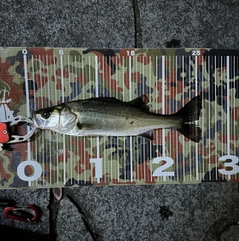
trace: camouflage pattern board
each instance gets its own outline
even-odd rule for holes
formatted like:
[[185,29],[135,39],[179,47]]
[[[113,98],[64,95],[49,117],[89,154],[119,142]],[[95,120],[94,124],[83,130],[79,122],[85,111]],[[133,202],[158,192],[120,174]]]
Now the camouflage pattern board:
[[[13,150],[1,150],[0,155],[0,188],[43,187],[55,187],[81,185],[156,184],[170,184],[199,183],[205,181],[239,181],[239,158],[239,130],[238,126],[239,114],[239,50],[191,49],[105,49],[57,48],[0,48],[0,122],[7,122],[7,120],[20,115],[30,117],[32,111],[42,108],[73,100],[104,96],[117,98],[124,101],[128,101],[144,94],[149,98],[150,111],[165,114],[170,114],[177,111],[196,95],[201,95],[203,107],[198,123],[202,130],[202,140],[198,143],[192,142],[176,131],[166,129],[154,131],[154,140],[150,141],[139,137],[76,137],[59,134],[49,131],[39,131],[29,141],[10,145]],[[23,133],[27,132],[29,127],[23,125],[19,128]]]

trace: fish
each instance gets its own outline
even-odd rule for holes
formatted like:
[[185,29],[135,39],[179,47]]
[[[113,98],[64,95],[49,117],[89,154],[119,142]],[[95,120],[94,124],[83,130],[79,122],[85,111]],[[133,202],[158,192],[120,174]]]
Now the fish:
[[199,95],[190,100],[187,104],[174,114],[166,115],[150,112],[148,104],[149,100],[145,94],[131,101],[125,102],[112,97],[102,97],[78,100],[62,103],[58,105],[37,110],[33,114],[33,122],[36,128],[45,130],[46,129],[67,135],[78,136],[140,136],[152,140],[153,136],[152,131],[158,129],[175,129],[186,137],[195,142],[199,142],[201,139],[201,129],[195,121],[199,120],[202,104],[201,96]]

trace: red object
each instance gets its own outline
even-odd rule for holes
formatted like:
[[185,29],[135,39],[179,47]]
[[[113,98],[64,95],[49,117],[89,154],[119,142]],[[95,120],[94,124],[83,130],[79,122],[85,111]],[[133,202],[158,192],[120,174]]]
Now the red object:
[[0,122],[0,143],[7,143],[9,140],[9,135],[7,127],[8,126],[4,123]]
[[[40,215],[39,214],[39,210],[37,206],[33,205],[29,205],[24,208],[20,207],[9,207],[5,208],[3,213],[6,218],[10,218],[16,220],[26,222],[31,222],[36,223],[34,222],[38,221]],[[27,209],[30,209],[34,211],[34,215],[27,211]]]

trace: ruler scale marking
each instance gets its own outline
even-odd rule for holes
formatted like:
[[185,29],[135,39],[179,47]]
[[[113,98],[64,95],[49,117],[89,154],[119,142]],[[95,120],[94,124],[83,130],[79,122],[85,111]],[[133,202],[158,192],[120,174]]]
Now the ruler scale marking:
[[[45,151],[45,140],[46,134],[47,133],[43,132],[41,134],[41,142],[40,144],[42,152],[41,154],[42,162],[42,169],[45,170],[45,159],[44,155]],[[44,88],[43,90],[42,76],[43,75],[39,74],[40,85],[41,91],[40,90],[41,96],[46,96],[43,94]],[[44,101],[42,97],[41,100],[41,108],[45,108]],[[40,61],[39,65],[39,69],[42,69],[42,64]],[[43,56],[39,55],[39,59],[41,59],[41,57]],[[49,132],[48,130],[47,132]]]
[[[91,67],[90,69],[91,63],[91,56],[89,56],[88,61],[88,80],[90,83],[91,79]],[[91,149],[90,147],[92,154],[93,155],[94,155],[93,151],[93,147],[92,143],[94,143],[93,139],[94,140],[95,139],[91,136],[90,135],[91,145],[90,143],[91,147]],[[92,168],[91,167],[90,179],[91,183],[94,183],[93,174]],[[94,95],[93,97],[91,92],[90,95],[91,98],[94,97]]]
[[[173,82],[175,81],[174,72],[175,68],[174,63],[174,56],[173,58],[170,54],[169,59],[169,63],[171,67],[170,69],[172,72],[172,80],[170,76],[168,76],[167,80],[168,79],[169,82],[170,80]],[[167,146],[170,146],[171,145],[174,133],[173,129],[172,131],[170,130],[171,131],[171,135],[169,135],[169,141],[170,145]],[[171,110],[169,105],[168,104],[167,110],[167,114],[171,114]],[[169,148],[167,148],[167,150],[169,154],[170,158],[172,154]],[[174,107],[174,101],[172,104],[172,107]],[[170,86],[170,81],[168,84],[168,86]],[[172,94],[173,94],[174,97],[174,89]],[[170,101],[169,103],[171,103]]]
[[[222,138],[223,140],[223,142],[227,140],[227,123],[225,126],[224,124],[227,118],[227,117],[224,116],[226,115],[223,115],[222,120],[222,129],[221,127],[223,135],[225,132],[226,136],[226,138],[224,134]],[[225,145],[224,146],[222,142],[221,145],[223,155],[226,155],[227,153],[227,144]],[[224,55],[223,58],[223,67],[227,67],[226,57]],[[227,112],[227,110],[225,111],[223,107],[223,105],[221,105],[221,113],[223,113]],[[225,94],[224,90],[223,89],[223,85],[221,85],[221,93]],[[223,97],[224,96],[221,96],[221,102]],[[226,100],[227,98],[227,92],[226,94]],[[226,69],[226,73],[227,75],[227,71]],[[226,81],[227,83],[227,80]],[[226,86],[227,88],[227,85]]]
[[[120,177],[119,170],[119,149],[120,148],[116,148],[116,152],[114,156],[116,155],[117,159],[117,164],[115,166],[116,169],[115,172],[117,175],[117,180],[119,183],[119,175]],[[116,88],[118,88],[119,82],[119,73],[117,66],[116,68],[115,67],[116,74],[115,72],[116,76],[116,80],[117,86]],[[118,64],[120,64],[120,60],[121,56],[118,57],[120,58],[116,58],[116,66],[120,65]],[[119,138],[117,135],[116,140],[117,147],[119,146]],[[118,92],[117,90],[116,93],[116,98],[119,99]],[[122,83],[119,85],[121,86],[124,84]]]
[[[152,78],[151,74],[152,70],[152,56],[148,56],[149,60],[150,60],[149,63],[150,63],[149,68],[149,76],[150,86],[152,86]],[[150,153],[149,157],[151,161],[152,159],[152,141],[150,144]],[[152,170],[152,162],[150,161],[149,160],[150,170]],[[152,175],[151,173],[150,178],[151,184],[153,180],[152,178]],[[152,101],[150,100],[149,100],[150,102]]]
[[[70,69],[71,71],[70,62],[70,57],[68,53],[67,58],[67,66],[68,64],[67,70],[69,74],[68,79],[68,83],[67,87],[66,92],[69,93],[71,89],[71,73]],[[73,161],[72,154],[70,156],[69,160],[70,164],[71,165],[67,165],[70,166],[70,171],[69,169],[70,175],[72,177],[73,177],[73,163],[72,165]],[[67,139],[70,146],[70,151],[69,149],[70,153],[73,153],[72,146],[73,141],[72,141],[74,137],[70,136],[68,136]],[[73,181],[72,178],[70,180],[70,184],[73,185]],[[72,92],[70,93],[74,93],[73,91],[74,91],[73,89]],[[68,172],[68,167],[67,170]]]
[[[209,178],[210,182],[212,180],[211,177],[211,164],[210,160],[211,152],[210,148],[211,140],[211,135],[210,131],[211,125],[211,102],[210,104],[211,96],[211,92],[209,92],[209,103],[208,112],[209,120],[208,118],[209,122],[209,137],[208,139],[209,149],[208,153],[209,151],[209,163],[208,167],[210,168],[208,168],[209,174]],[[209,59],[209,68],[210,68],[209,70],[211,75],[211,56]],[[214,79],[214,84],[216,84],[215,77]],[[210,85],[209,89],[211,87]],[[215,61],[214,64],[215,66]],[[212,61],[213,63],[213,60]]]
[[[61,77],[61,86],[62,90],[61,95],[62,99],[60,100],[64,103],[65,100],[64,99],[65,94],[64,93],[64,87],[65,89],[64,81],[63,62],[64,62],[63,58],[64,52],[62,51],[64,50],[60,51],[60,61]],[[66,181],[66,139],[65,134],[62,135],[63,141],[63,168],[64,172],[63,177],[63,182],[65,185]]]
[[[219,78],[217,81],[217,71],[215,67],[215,83],[214,92],[217,93],[217,82],[219,82]],[[217,114],[217,101],[215,97],[214,106],[214,119],[216,118]],[[216,135],[217,131],[216,130],[216,121],[215,119],[214,128],[214,132],[215,134],[213,135]],[[221,58],[221,61],[220,63],[221,65],[219,65],[221,67],[221,71],[222,71],[222,59],[221,57],[220,59],[218,57],[218,63],[220,60]],[[217,170],[215,167],[215,178],[217,181]],[[215,55],[215,57],[214,60],[215,58],[214,62],[217,63],[217,59]],[[217,143],[217,138],[216,141]]]
[[[58,155],[59,151],[59,133],[55,133],[56,139],[56,144],[55,142],[57,152],[56,156],[57,170],[59,169],[59,153]],[[54,92],[55,97],[54,101],[54,105],[58,104],[57,103],[58,98],[57,91],[57,81],[55,81]],[[56,57],[57,56],[53,55],[53,66],[54,76],[54,80],[56,80]],[[54,182],[58,183],[57,184],[58,186],[59,182],[58,184],[59,176],[59,172],[57,171],[56,173]]]
[[[162,94],[161,92],[162,96],[162,114],[165,114],[165,58],[167,58],[167,56],[162,56]],[[162,129],[162,144],[163,152],[163,156],[164,158],[166,154],[165,145],[165,129]],[[164,176],[163,175],[163,179],[164,183],[166,181],[166,177]]]
[[[81,84],[82,86],[81,85],[82,90],[84,90],[85,89],[83,83],[87,80],[87,76],[85,76],[84,66],[83,55],[81,57],[81,62],[82,74],[83,80]],[[84,140],[83,144],[83,147],[84,151],[82,155],[82,152],[80,158],[82,159],[83,157],[84,167],[86,167],[86,163],[85,150],[86,137],[84,135],[83,140]],[[85,171],[83,176],[84,178],[84,182],[86,185],[87,177],[86,178],[87,173]],[[78,169],[77,171],[79,172],[77,172],[80,179],[80,165],[78,165]],[[82,140],[82,138],[77,137],[77,147],[80,140],[81,142]],[[85,98],[85,92],[86,91],[82,91],[82,96],[84,100]]]
[[[30,74],[33,76],[31,76],[33,83],[33,94],[34,92],[33,99],[34,102],[33,107],[34,112],[37,108],[36,97],[37,93],[35,83],[35,77],[34,62],[34,55],[32,55],[31,62],[32,73]],[[32,154],[33,158],[35,156],[37,156],[38,151],[37,151],[39,146],[38,142],[40,141],[36,140],[33,145],[34,145],[35,148],[33,148]],[[51,185],[51,180],[50,183]],[[25,69],[25,66],[24,67]]]
[[[234,140],[234,153],[236,153],[236,145],[237,147],[236,143],[236,139],[235,136],[237,136],[236,130],[236,126],[234,124],[233,128]],[[236,60],[234,55],[233,58],[233,64],[234,62],[233,69],[233,78],[234,76],[233,80],[235,81],[236,72],[235,71],[235,64]],[[236,97],[235,94],[237,93],[233,93],[233,108],[237,107],[236,106],[235,101]],[[233,116],[233,120],[235,120],[235,112],[234,110]],[[235,180],[236,178],[236,173],[235,175]]]
[[[238,144],[237,143],[236,136],[238,136],[238,135],[235,123],[236,112],[235,110],[233,114],[234,126],[233,124],[234,128],[234,132],[233,130],[234,136],[234,153],[238,153],[236,152]],[[233,62],[234,64],[233,68],[234,72],[233,70],[234,81],[235,81],[236,71],[236,58],[237,57],[233,56],[233,60],[234,58]],[[234,103],[233,108],[236,109],[236,93],[234,89],[234,96],[233,94]],[[235,179],[237,179],[238,175],[239,174],[235,174]],[[235,86],[237,85],[235,84],[234,84]],[[238,158],[238,155],[237,156]]]
[[[132,136],[130,136],[130,181],[133,182],[133,155],[132,157],[133,151],[133,143]],[[129,56],[129,99],[131,102],[132,98],[132,85],[131,80],[132,82],[131,75],[131,62],[132,58],[133,57]]]
[[[22,50],[24,66],[24,74],[25,86],[25,90],[26,98],[25,96],[26,102],[26,113],[27,117],[30,117],[30,104],[29,93],[28,76],[27,56],[27,50],[23,49],[25,50]],[[27,160],[30,161],[31,159],[31,146],[30,139],[28,139],[27,142]],[[31,131],[30,130],[30,128],[27,124],[27,132]],[[28,186],[32,186],[31,181],[28,181]]]
[[[228,56],[226,56],[226,61],[227,77],[227,87],[226,85],[227,91],[227,154],[229,157],[230,153],[230,68],[229,63],[230,57]],[[229,181],[231,179],[231,175],[229,173],[228,177]]]
[[[49,74],[49,57],[46,53],[46,63],[47,67],[46,65],[47,79],[48,79],[47,84],[48,96],[50,97],[51,96],[50,93],[50,83],[49,79],[50,81]],[[48,164],[47,162],[47,166],[49,167],[50,163],[52,158],[51,157],[52,152],[51,149],[51,142],[49,141],[47,148],[48,152],[47,150],[47,156],[48,154],[47,158],[50,160]],[[48,175],[48,173],[46,173],[47,177],[49,175],[50,175],[50,184],[51,182],[51,177],[50,170]],[[48,99],[48,106],[50,106],[51,102],[49,97]],[[45,170],[47,171],[45,172],[48,172],[48,168]]]
[[[178,152],[179,146],[179,140],[176,146],[177,146],[177,153],[176,151],[177,155],[176,161],[177,165],[177,182],[180,179],[179,174],[179,162],[178,158],[179,154]],[[182,86],[184,86],[185,81],[185,77],[184,73],[185,69],[184,62],[185,64],[184,54],[182,57],[181,55],[181,60],[183,73],[182,80]],[[181,98],[181,101],[185,100],[184,99],[184,91]],[[178,139],[180,135],[177,131],[177,137]],[[183,148],[183,154],[184,152],[184,146]]]
[[[201,93],[198,93],[198,68],[197,70],[198,62],[198,56],[196,56],[195,59],[195,91],[196,97],[199,94]],[[196,155],[195,153],[196,157],[196,179],[198,182],[199,178],[199,174],[198,171],[199,173],[198,164],[199,166],[198,161],[198,143],[196,143],[195,151]],[[198,121],[196,121],[196,124],[198,124]],[[191,177],[191,172],[190,174],[190,179]],[[190,169],[191,171],[191,168]],[[191,179],[190,180],[191,182]]]
[[[48,89],[47,87],[48,91],[48,97],[49,95],[48,101],[48,105],[49,107],[51,103],[50,98],[51,94],[50,93],[50,83],[49,79],[50,81],[49,70],[49,57],[46,53],[46,63],[47,67],[46,65],[47,73],[47,79],[48,79],[47,83]],[[49,142],[48,145],[47,150],[48,148],[48,153],[47,151],[49,160],[48,166],[52,165],[51,164],[52,156],[51,158],[52,153],[51,146],[51,142]],[[49,170],[50,180],[50,185],[51,183],[51,174]],[[49,134],[51,134],[50,132]],[[48,173],[47,174],[48,176]]]
[[[183,172],[183,181],[185,181],[186,177],[185,162],[186,155],[184,154],[185,152],[186,149],[187,151],[187,147],[188,145],[184,143],[183,146],[183,155],[184,159],[182,161],[183,168],[182,166]],[[189,56],[187,60],[188,61],[189,71],[188,69],[189,73],[189,80],[188,78],[189,86],[188,91],[189,99],[190,97],[190,82],[192,74],[191,71],[191,56]],[[181,106],[185,106],[185,95],[183,99],[183,105]],[[184,135],[182,138],[185,140],[185,139]],[[185,87],[185,82],[184,84],[184,89]]]
[[[124,168],[126,165],[126,153],[124,150],[124,154],[123,157],[124,157],[123,161],[124,165],[123,164],[123,169],[121,169],[123,173],[123,178],[125,183],[126,181],[126,175],[125,168]],[[123,55],[122,58],[122,65],[123,63],[122,68],[123,75],[125,72],[125,66],[124,68],[125,60]],[[125,83],[123,83],[123,101],[125,101]],[[126,149],[126,137],[124,137],[124,149]]]
[[[145,180],[146,177],[146,166],[145,168],[146,162],[146,149],[145,151],[146,140],[143,138],[142,142],[143,140],[143,174]],[[141,55],[142,71],[143,79],[142,77],[141,81],[144,81],[145,77],[146,79],[145,74],[145,68],[144,57],[145,56]],[[142,93],[143,94],[145,94],[145,89],[144,85],[145,86],[143,82]]]
[[[159,65],[158,67],[159,63],[158,56],[157,54],[155,63],[156,65],[156,82],[157,84],[159,80],[158,73]],[[157,153],[157,158],[160,154],[158,153],[160,153],[159,148],[159,132],[160,131],[156,130],[156,137]],[[156,113],[158,113],[158,107],[159,109],[158,101],[159,97],[158,92],[160,91],[156,91]],[[159,178],[157,178],[157,181],[159,181]]]

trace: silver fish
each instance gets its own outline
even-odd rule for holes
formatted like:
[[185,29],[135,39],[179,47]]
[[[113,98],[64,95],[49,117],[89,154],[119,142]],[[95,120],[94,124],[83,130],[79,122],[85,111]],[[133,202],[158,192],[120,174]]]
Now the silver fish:
[[128,102],[124,102],[114,98],[106,97],[94,98],[67,102],[51,107],[38,110],[33,114],[33,120],[36,127],[42,129],[47,129],[68,135],[79,136],[142,136],[146,138],[153,139],[152,135],[148,135],[147,133],[155,129],[169,128],[177,130],[192,141],[199,142],[201,138],[201,129],[194,123],[189,123],[199,119],[200,113],[202,106],[200,96],[196,96],[181,109],[177,113],[169,115],[163,115],[149,112],[148,101],[147,97],[144,95]]

